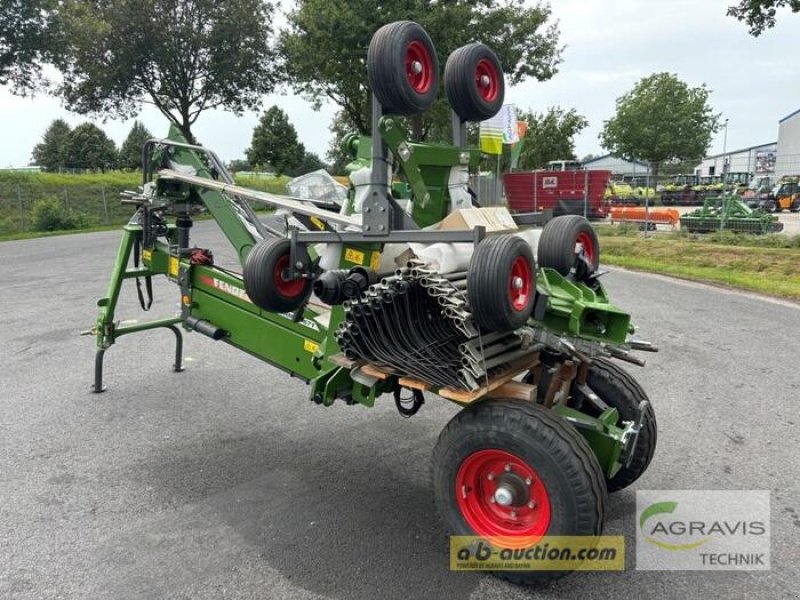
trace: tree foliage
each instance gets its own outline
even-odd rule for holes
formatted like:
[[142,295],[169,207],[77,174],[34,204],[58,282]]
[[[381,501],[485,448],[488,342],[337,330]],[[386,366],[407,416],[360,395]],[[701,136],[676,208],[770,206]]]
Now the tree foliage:
[[61,11],[66,42],[60,55],[60,65],[64,73],[64,82],[59,91],[69,109],[82,114],[97,114],[127,118],[137,115],[143,102],[152,104],[190,140],[194,140],[190,129],[203,111],[221,108],[237,113],[258,107],[263,95],[271,91],[275,81],[274,52],[270,44],[273,6],[262,0],[69,0],[63,0]]
[[41,83],[41,63],[50,59],[57,44],[56,27],[56,0],[0,0],[0,85],[11,84],[16,92],[23,92],[31,89]]
[[33,163],[48,171],[57,171],[66,167],[68,160],[68,143],[71,132],[70,126],[63,119],[57,119],[52,122],[43,135],[42,140],[34,148],[32,154]]
[[67,154],[66,167],[76,169],[97,170],[104,171],[116,166],[118,156],[115,144],[101,129],[92,123],[86,122],[76,127],[69,135],[67,146]]
[[322,169],[327,170],[329,167],[316,153],[305,151],[302,160],[295,170],[295,172],[289,174],[296,175],[300,175]]
[[119,157],[119,167],[138,170],[142,168],[142,156],[143,148],[146,142],[153,137],[150,131],[140,121],[135,120],[133,125],[127,137],[120,148]]
[[[474,41],[481,41],[496,50],[511,85],[530,77],[545,81],[554,75],[561,56],[558,31],[555,23],[550,22],[551,12],[548,4],[539,3],[529,6],[522,0],[416,0],[380,3],[369,0],[300,0],[288,14],[288,26],[280,35],[279,51],[285,62],[287,78],[297,92],[303,94],[318,107],[327,99],[339,105],[358,132],[368,133],[370,128],[370,95],[366,74],[366,53],[372,34],[385,23],[403,19],[415,20],[426,29],[434,42],[442,65],[451,52],[462,45]],[[432,120],[443,121],[442,129],[449,131],[449,114],[441,100],[420,130],[425,138]]]
[[657,172],[658,166],[665,161],[700,159],[705,155],[711,143],[713,134],[718,131],[720,124],[720,115],[714,112],[709,103],[710,92],[705,85],[691,87],[671,73],[656,73],[640,80],[631,91],[616,100],[616,115],[606,122],[600,137],[602,146],[614,155],[633,160],[644,160],[650,162]]
[[289,174],[294,174],[304,160],[305,154],[305,146],[298,141],[296,130],[289,120],[288,115],[277,106],[272,106],[263,114],[254,130],[250,147],[246,151],[248,161],[252,165],[258,165],[264,168],[268,166],[272,168],[276,175]]
[[520,120],[526,121],[528,126],[527,130],[522,140],[522,146],[518,167],[523,170],[539,169],[545,167],[549,161],[562,159],[569,160],[575,160],[574,137],[589,125],[587,119],[572,109],[567,110],[557,107],[552,107],[544,113],[525,112],[519,115]]
[[349,133],[357,131],[357,127],[348,117],[346,111],[340,110],[334,116],[328,129],[332,134],[326,154],[326,158],[330,163],[330,169],[333,174],[341,175],[345,174],[345,168],[353,159],[350,153],[343,148],[344,137]]
[[754,36],[758,36],[766,30],[773,27],[776,23],[776,17],[777,9],[787,7],[794,13],[800,12],[800,0],[740,0],[739,4],[728,7],[727,15],[734,17],[748,25],[750,34]]

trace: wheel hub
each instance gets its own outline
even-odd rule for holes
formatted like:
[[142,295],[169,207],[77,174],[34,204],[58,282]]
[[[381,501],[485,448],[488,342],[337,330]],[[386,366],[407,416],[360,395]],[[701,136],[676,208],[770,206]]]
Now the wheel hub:
[[494,493],[494,499],[497,504],[504,507],[519,507],[528,504],[530,497],[530,484],[526,484],[527,481],[512,471],[502,473],[497,479],[497,487]]
[[465,459],[460,468],[456,478],[457,501],[464,519],[476,535],[511,537],[519,543],[533,543],[547,532],[550,524],[551,510],[549,495],[541,479],[532,466],[518,456],[500,449],[483,449],[474,452]]

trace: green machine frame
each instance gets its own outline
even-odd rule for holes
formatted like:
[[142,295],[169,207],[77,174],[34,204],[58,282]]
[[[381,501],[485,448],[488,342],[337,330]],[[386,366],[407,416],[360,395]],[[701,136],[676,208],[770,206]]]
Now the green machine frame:
[[[464,147],[463,122],[454,127],[454,139],[462,147],[409,143],[396,120],[381,114],[379,104],[373,117],[379,136],[362,139],[358,153],[371,153],[371,188],[361,214],[362,231],[333,230],[326,221],[352,222],[355,217],[314,208],[311,204],[237,187],[214,152],[188,144],[174,127],[166,139],[149,141],[144,150],[144,192],[124,199],[138,208],[131,222],[125,226],[107,292],[98,302],[100,310],[93,332],[97,343],[93,392],[103,392],[103,354],[123,335],[159,328],[169,329],[176,337],[174,370],[182,371],[182,328],[220,340],[261,359],[310,384],[310,399],[328,407],[338,398],[352,404],[374,405],[377,396],[397,389],[397,378],[378,379],[359,377],[351,369],[331,360],[339,352],[335,332],[345,315],[341,304],[323,312],[307,303],[294,313],[279,314],[263,310],[249,300],[241,275],[219,267],[194,261],[189,242],[192,216],[205,208],[234,248],[241,264],[258,241],[269,235],[286,235],[293,245],[323,242],[343,244],[338,266],[344,269],[377,265],[385,244],[400,241],[479,243],[485,234],[482,228],[463,231],[433,231],[420,229],[445,217],[450,207],[447,180],[451,167],[477,165],[479,151]],[[549,299],[544,319],[530,324],[547,335],[587,341],[618,352],[632,329],[629,316],[611,304],[603,289],[567,280],[552,269],[539,269],[538,292]],[[617,472],[634,446],[640,422],[617,426],[617,409],[609,408],[596,418],[565,406],[553,409],[579,429],[592,447],[608,477]],[[116,321],[116,310],[123,281],[150,277],[164,275],[181,289],[180,315],[123,326]],[[274,231],[260,220],[247,202],[247,198],[297,210],[310,226],[303,230]],[[385,166],[391,153],[413,195],[411,218],[393,200]],[[518,225],[543,224],[544,215],[515,215]],[[193,169],[193,175],[172,169],[176,164]],[[161,226],[160,234],[154,235],[154,221]],[[162,167],[154,179],[153,164]],[[175,223],[167,223],[163,216],[175,217]]]

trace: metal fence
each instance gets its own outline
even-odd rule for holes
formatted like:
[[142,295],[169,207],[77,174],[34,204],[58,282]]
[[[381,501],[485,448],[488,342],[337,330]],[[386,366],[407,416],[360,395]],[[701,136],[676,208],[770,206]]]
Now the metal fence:
[[131,206],[120,204],[120,194],[125,188],[121,186],[94,185],[90,184],[77,186],[73,185],[60,188],[22,183],[10,184],[0,183],[0,235],[4,235],[51,229],[69,229],[126,223],[133,213]]

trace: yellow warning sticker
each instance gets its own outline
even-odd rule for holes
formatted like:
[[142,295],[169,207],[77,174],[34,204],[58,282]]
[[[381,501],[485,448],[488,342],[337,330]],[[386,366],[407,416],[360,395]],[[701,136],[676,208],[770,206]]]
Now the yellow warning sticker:
[[375,271],[377,271],[380,265],[381,253],[376,251],[372,253],[370,264],[370,268]]
[[178,257],[170,256],[168,264],[168,272],[171,277],[177,278],[179,274],[179,265],[180,265]]
[[362,252],[352,248],[345,248],[345,260],[359,265],[363,265],[365,258],[365,254]]
[[146,262],[150,262],[152,259],[152,250],[148,249],[144,249],[142,253],[143,260]]
[[314,353],[319,349],[319,344],[316,343],[310,340],[304,340],[304,350],[308,352],[313,354]]
[[325,229],[325,225],[323,221],[317,217],[316,216],[312,216],[311,215],[310,220],[319,230],[323,230]]

